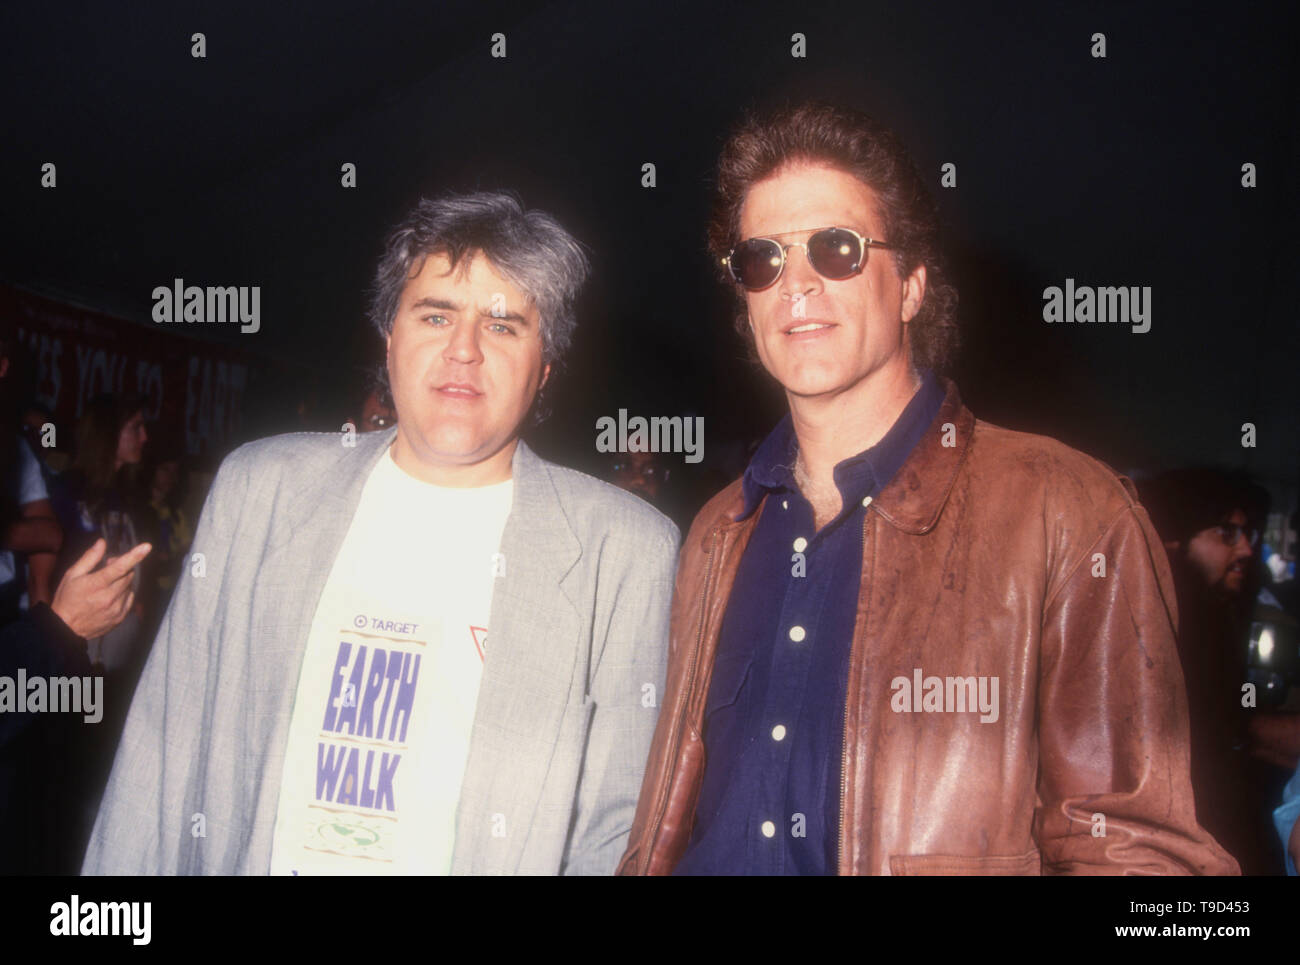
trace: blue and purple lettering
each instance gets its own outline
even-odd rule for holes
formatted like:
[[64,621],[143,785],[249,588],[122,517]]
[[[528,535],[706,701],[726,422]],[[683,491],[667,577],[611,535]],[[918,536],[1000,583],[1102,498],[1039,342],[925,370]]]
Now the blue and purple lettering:
[[348,732],[355,736],[358,705],[363,681],[364,669],[366,662],[367,649],[366,645],[360,645],[355,656],[349,681],[351,699],[344,701],[337,719],[336,732],[342,733],[345,723],[349,726]]
[[316,795],[317,800],[333,801],[344,754],[344,748],[332,744],[318,743],[318,757]]
[[[402,674],[399,678],[397,692],[394,703],[388,741],[400,743],[404,742],[410,716],[413,708],[419,670],[420,654],[403,654]],[[398,726],[399,714],[401,719],[401,728],[399,733]]]
[[370,809],[374,807],[375,793],[370,786],[371,771],[375,752],[374,750],[367,750],[361,787],[359,805]]
[[356,805],[358,801],[358,749],[349,747],[346,762],[344,767],[342,786],[335,803]]
[[335,721],[344,670],[351,647],[350,642],[342,641],[340,645],[334,669],[329,696],[327,701],[322,730],[329,732],[335,730]]
[[356,735],[368,737],[373,735],[372,725],[373,721],[374,705],[382,686],[387,655],[385,650],[376,648],[373,652],[370,668],[366,677],[367,681],[364,698],[361,700],[359,729]]
[[375,807],[391,811],[395,811],[395,803],[393,789],[393,783],[396,770],[401,758],[400,754],[389,754],[385,752],[381,756],[381,763],[378,778],[378,784],[375,797]]
[[404,661],[398,657],[406,658],[407,654],[393,653],[388,661],[385,677],[387,684],[384,691],[384,697],[379,720],[376,729],[376,733],[382,736],[393,696],[397,688],[397,682],[401,675]]

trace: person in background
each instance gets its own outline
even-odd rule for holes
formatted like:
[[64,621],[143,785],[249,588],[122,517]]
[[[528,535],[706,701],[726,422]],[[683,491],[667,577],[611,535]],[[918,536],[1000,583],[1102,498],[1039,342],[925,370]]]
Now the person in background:
[[[145,402],[138,397],[103,394],[88,401],[78,425],[73,460],[68,470],[59,476],[52,502],[65,534],[59,569],[60,574],[98,538],[106,539],[109,555],[120,555],[139,542],[137,536],[146,511],[136,493],[133,470],[140,463],[148,436],[145,424]],[[135,573],[136,602],[130,614],[109,634],[89,640],[89,653],[92,663],[109,671],[117,671],[131,662],[143,636],[144,611],[140,595],[142,575]]]
[[1270,830],[1269,811],[1274,801],[1275,763],[1258,760],[1249,753],[1252,727],[1261,738],[1296,715],[1274,715],[1256,701],[1243,703],[1243,688],[1247,683],[1247,642],[1255,588],[1261,503],[1257,489],[1245,475],[1204,466],[1169,470],[1139,484],[1139,490],[1164,545],[1173,574],[1178,608],[1178,647],[1187,689],[1191,730],[1191,771],[1198,819],[1241,864],[1243,875],[1281,874],[1281,860]]
[[378,371],[371,371],[368,375],[365,395],[362,401],[360,416],[354,421],[358,431],[362,433],[377,431],[388,428],[396,423],[396,413],[390,391],[387,386],[381,367]]
[[0,500],[4,500],[0,512],[0,626],[33,604],[50,601],[56,554],[62,545],[63,535],[50,500],[46,480],[39,460],[21,431],[18,415],[24,389],[16,385],[15,364],[22,350],[11,322],[4,322],[0,327]]
[[[87,714],[35,714],[10,708],[0,715],[0,828],[0,874],[76,874],[98,800],[88,785],[94,779],[98,729],[106,711],[103,700],[92,708],[89,693],[81,699]],[[151,549],[142,543],[118,558],[105,558],[106,542],[98,538],[61,578],[50,603],[35,602],[28,611],[0,628],[0,676],[15,678],[20,671],[28,678],[86,677],[93,673],[86,652],[86,639],[105,635],[121,622],[133,606],[133,573]]]
[[670,477],[670,469],[661,455],[652,452],[632,450],[628,452],[615,454],[611,461],[611,481],[620,488],[639,496],[654,505],[661,506],[664,487]]
[[147,507],[147,534],[155,549],[153,560],[153,578],[147,588],[146,611],[151,616],[147,636],[152,639],[176,584],[179,572],[184,565],[186,552],[193,540],[193,527],[184,508],[186,496],[186,462],[181,442],[174,437],[151,442],[142,465],[140,477],[143,483],[141,504]]
[[1282,802],[1275,810],[1273,814],[1275,826],[1286,852],[1286,871],[1289,876],[1299,875],[1300,859],[1300,766],[1299,766],[1284,790]]

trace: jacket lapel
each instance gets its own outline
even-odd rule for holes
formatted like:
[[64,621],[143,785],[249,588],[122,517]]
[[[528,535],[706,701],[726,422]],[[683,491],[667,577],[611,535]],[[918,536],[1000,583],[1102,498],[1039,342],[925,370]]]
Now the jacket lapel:
[[325,455],[316,466],[302,467],[308,471],[294,474],[294,481],[309,480],[288,502],[284,512],[276,512],[272,515],[263,572],[285,579],[282,589],[287,596],[279,622],[297,624],[303,629],[299,643],[299,656],[305,647],[308,633],[324,586],[359,504],[364,486],[375,466],[390,446],[397,431],[395,426],[383,432],[357,435],[355,452],[349,454],[340,446],[341,455]]
[[[357,436],[356,450],[312,452],[289,478],[301,487],[282,508],[272,507],[266,549],[259,564],[254,608],[248,615],[247,636],[239,641],[239,648],[247,654],[245,690],[253,707],[239,709],[240,726],[255,728],[248,734],[247,753],[262,760],[262,773],[276,775],[276,781],[263,782],[242,792],[266,843],[265,863],[269,863],[270,829],[274,823],[291,715],[301,668],[314,616],[334,561],[347,534],[369,475],[392,441],[396,428]],[[237,817],[247,822],[248,813]]]
[[520,440],[512,460],[513,500],[501,544],[502,563],[493,592],[484,666],[459,804],[453,874],[511,874],[520,867],[573,686],[580,642],[587,628],[581,615],[583,598],[574,568],[583,549],[569,525],[548,467]]

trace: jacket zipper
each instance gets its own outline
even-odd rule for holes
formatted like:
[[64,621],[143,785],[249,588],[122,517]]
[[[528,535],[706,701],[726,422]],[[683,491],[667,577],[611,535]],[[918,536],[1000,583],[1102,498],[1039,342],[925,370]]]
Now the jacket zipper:
[[[841,868],[845,865],[844,848],[844,818],[847,793],[848,727],[848,715],[850,694],[847,689],[847,680],[844,704],[841,758],[841,778],[837,857]],[[870,503],[868,501],[862,527],[862,551],[865,555],[865,546],[870,509]],[[851,681],[854,654],[857,646],[857,637],[855,634],[850,644],[848,680]],[[860,580],[859,594],[862,592]],[[866,563],[864,554],[863,565]]]
[[[707,617],[708,595],[714,555],[720,534],[715,531],[706,559],[706,568],[701,601],[701,613],[695,646],[692,652],[688,672],[679,706],[674,711],[674,716],[682,717],[691,695]],[[663,799],[658,806],[656,816],[647,838],[645,871],[648,871],[654,846],[671,793],[672,779],[684,730],[684,720],[679,720],[680,726],[667,760],[669,768],[669,779],[666,783]]]

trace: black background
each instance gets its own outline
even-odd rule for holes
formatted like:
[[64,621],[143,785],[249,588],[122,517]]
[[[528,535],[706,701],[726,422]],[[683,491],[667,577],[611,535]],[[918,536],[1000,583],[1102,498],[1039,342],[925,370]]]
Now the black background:
[[[364,320],[365,292],[386,231],[422,193],[504,188],[553,213],[593,251],[594,273],[552,419],[531,437],[545,455],[597,470],[595,419],[616,413],[705,416],[706,459],[767,432],[784,407],[780,393],[747,363],[703,245],[710,178],[722,139],[745,107],[809,97],[837,100],[878,115],[904,136],[939,198],[962,300],[963,354],[956,373],[965,401],[985,420],[1054,435],[1131,473],[1211,461],[1254,471],[1291,510],[1297,481],[1296,368],[1296,61],[1286,5],[1088,4],[988,11],[984,4],[574,3],[22,4],[0,14],[0,72],[4,101],[2,280],[150,324],[151,289],[181,276],[189,284],[262,286],[261,332],[204,332],[319,376],[327,405],[346,413],[353,366],[382,349]],[[1069,277],[1088,285],[1152,286],[1152,327],[1141,336],[1122,326],[1044,324],[1042,290]],[[260,401],[250,428],[288,428],[283,401]],[[40,188],[42,163],[57,163],[58,188]],[[957,164],[957,188],[939,188],[942,163]],[[1241,448],[1241,423],[1257,425],[1258,448]],[[342,163],[357,165],[357,188],[340,187]],[[493,33],[507,35],[507,58],[489,56]],[[207,58],[190,56],[193,32],[206,34]],[[657,165],[657,187],[641,187],[642,163]],[[1241,187],[1244,162],[1256,164],[1258,187]],[[790,56],[794,32],[806,35],[807,58]],[[1106,58],[1090,56],[1094,32],[1106,34]]]

